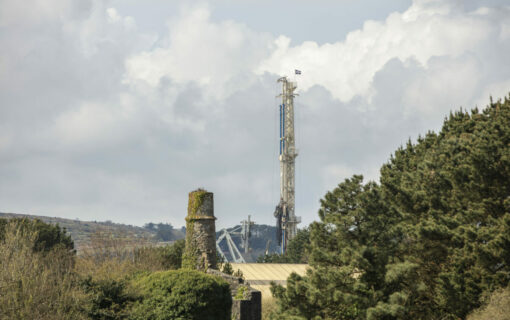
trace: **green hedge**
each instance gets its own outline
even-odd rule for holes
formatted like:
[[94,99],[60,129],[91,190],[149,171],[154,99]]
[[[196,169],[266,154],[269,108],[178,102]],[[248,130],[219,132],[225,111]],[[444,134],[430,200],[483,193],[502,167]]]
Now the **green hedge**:
[[137,320],[147,320],[152,319],[156,320],[177,319],[226,320],[230,320],[231,316],[232,297],[228,283],[222,279],[205,274],[201,272],[189,270],[172,270],[168,271],[158,272],[140,278],[135,281],[135,285],[140,287],[143,294],[143,299],[139,302],[135,304],[132,310],[132,319]]

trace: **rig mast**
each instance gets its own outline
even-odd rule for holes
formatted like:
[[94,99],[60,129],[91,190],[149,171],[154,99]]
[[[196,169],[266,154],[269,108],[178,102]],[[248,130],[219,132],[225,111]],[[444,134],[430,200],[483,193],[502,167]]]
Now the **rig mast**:
[[280,141],[279,146],[280,176],[280,200],[275,210],[274,215],[277,220],[277,236],[278,242],[281,247],[281,254],[286,252],[288,240],[292,239],[296,235],[297,229],[297,224],[301,222],[300,217],[295,217],[295,159],[298,154],[295,146],[294,123],[294,106],[293,102],[295,94],[294,91],[297,87],[297,84],[288,80],[286,76],[277,80],[282,83],[282,94],[277,96],[282,98],[279,108],[280,112]]

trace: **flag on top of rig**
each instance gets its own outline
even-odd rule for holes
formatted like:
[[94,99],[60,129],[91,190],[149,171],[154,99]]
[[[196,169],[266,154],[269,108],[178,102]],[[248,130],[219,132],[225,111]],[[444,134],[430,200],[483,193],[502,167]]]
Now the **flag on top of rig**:
[[295,68],[295,73],[296,75],[300,75],[301,73],[301,71],[296,69]]

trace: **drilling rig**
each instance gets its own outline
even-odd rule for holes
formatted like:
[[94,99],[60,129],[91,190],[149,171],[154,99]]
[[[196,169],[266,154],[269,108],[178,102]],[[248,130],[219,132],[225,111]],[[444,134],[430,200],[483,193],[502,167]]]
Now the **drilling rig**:
[[277,82],[282,83],[282,93],[278,97],[282,98],[279,106],[280,124],[279,156],[280,168],[280,200],[275,210],[274,215],[277,220],[277,233],[276,237],[280,246],[282,255],[286,252],[288,241],[296,235],[297,229],[297,224],[301,222],[300,217],[295,217],[295,159],[299,153],[295,147],[294,122],[294,105],[293,100],[296,95],[294,92],[297,87],[296,82],[291,82],[285,77],[280,77]]

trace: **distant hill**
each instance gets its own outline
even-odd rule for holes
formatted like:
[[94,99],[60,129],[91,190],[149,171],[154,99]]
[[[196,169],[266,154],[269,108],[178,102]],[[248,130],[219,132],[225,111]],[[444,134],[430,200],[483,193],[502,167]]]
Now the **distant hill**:
[[[139,239],[150,243],[159,244],[184,238],[185,234],[185,229],[172,229],[169,236],[168,233],[162,235],[161,229],[158,233],[158,228],[168,227],[168,225],[149,223],[142,227],[117,223],[110,221],[99,222],[97,221],[85,221],[53,217],[11,213],[0,213],[0,218],[20,218],[39,219],[47,223],[58,225],[66,230],[71,236],[78,252],[89,245],[91,237],[96,233],[101,232],[109,233],[127,238],[131,240]],[[240,236],[233,235],[232,237],[238,248],[242,252],[244,257],[247,262],[251,262],[256,261],[257,257],[264,254],[269,240],[269,253],[277,252],[279,248],[276,239],[276,227],[267,225],[255,225],[252,226],[250,242],[250,253],[246,256],[241,245],[242,241]],[[230,260],[226,243],[222,243],[221,247]],[[226,229],[230,231],[240,226],[236,226]],[[216,233],[217,237],[221,234],[221,230]]]
[[[109,221],[102,222],[92,221],[84,221],[54,217],[40,216],[24,214],[4,213],[0,213],[0,218],[20,218],[39,219],[46,223],[57,224],[68,232],[71,236],[75,244],[75,248],[79,251],[89,245],[91,236],[98,232],[105,232],[129,238],[142,239],[150,243],[158,243],[163,242],[158,233],[157,224],[152,224],[156,227],[148,228],[116,223]],[[184,238],[184,232],[180,229],[173,229],[171,240],[175,240]]]

